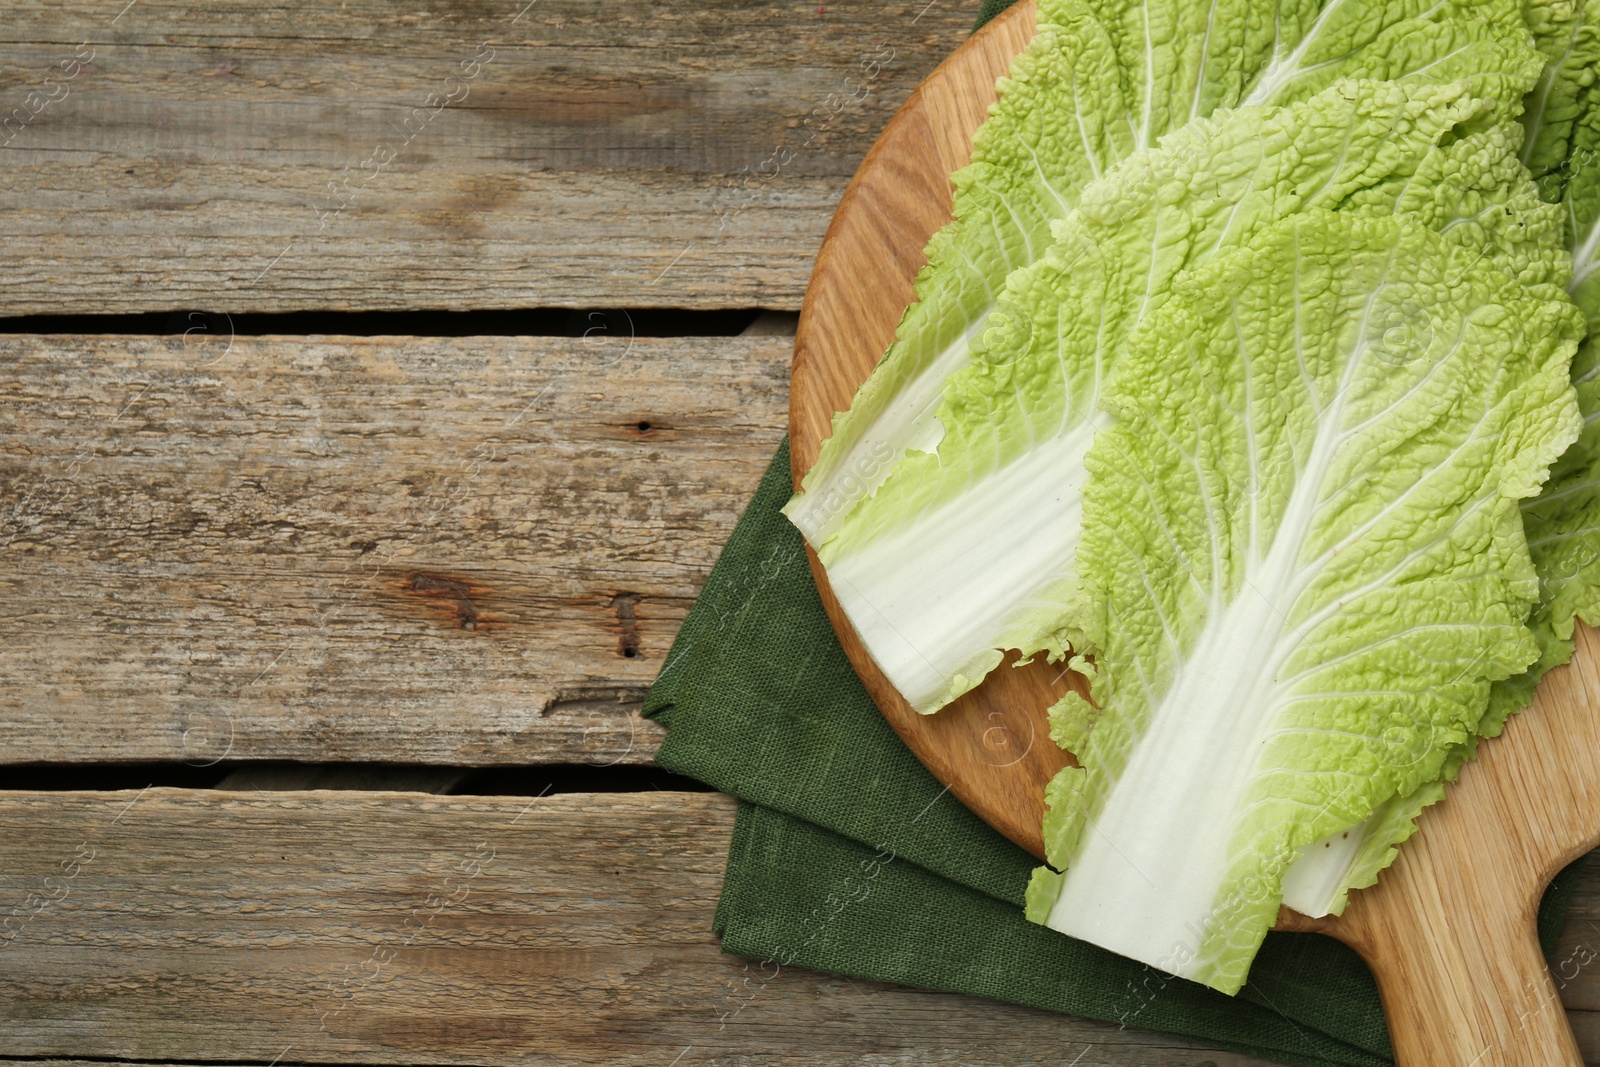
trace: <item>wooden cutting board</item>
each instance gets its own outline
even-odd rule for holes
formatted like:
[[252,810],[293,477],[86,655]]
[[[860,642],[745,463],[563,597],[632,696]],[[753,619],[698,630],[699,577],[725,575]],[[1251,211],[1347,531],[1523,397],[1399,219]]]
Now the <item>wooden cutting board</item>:
[[[1343,917],[1312,920],[1283,909],[1277,928],[1329,934],[1355,947],[1375,971],[1400,1067],[1579,1067],[1582,1062],[1535,935],[1535,914],[1544,887],[1559,868],[1600,843],[1600,635],[1581,626],[1574,661],[1546,677],[1532,707],[1513,718],[1503,737],[1487,743],[1373,888],[1356,892]],[[815,459],[835,412],[844,409],[892,339],[929,237],[951,217],[950,174],[967,162],[973,134],[995,97],[995,82],[1031,38],[1036,24],[1034,0],[1023,0],[963,44],[913,93],[874,145],[847,189],[819,252],[797,330],[791,400],[791,450],[795,486]],[[996,670],[981,686],[933,716],[917,715],[877,668],[840,608],[813,553],[811,563],[825,607],[852,663],[884,715],[931,772],[989,824],[1040,857],[1044,783],[1070,759],[1048,739],[1045,710],[1080,677],[1044,663]]]

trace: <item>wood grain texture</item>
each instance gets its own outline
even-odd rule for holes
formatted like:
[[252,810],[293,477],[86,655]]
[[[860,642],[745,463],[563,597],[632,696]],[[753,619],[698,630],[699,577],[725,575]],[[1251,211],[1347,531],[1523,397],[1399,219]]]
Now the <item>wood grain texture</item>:
[[598,7],[561,0],[460,0],[402,9],[380,0],[183,3],[21,0],[7,4],[0,40],[0,154],[9,179],[0,190],[0,269],[7,279],[6,314],[196,308],[241,312],[309,309],[640,306],[797,308],[818,242],[846,181],[882,124],[919,80],[970,31],[974,7],[952,0],[817,5],[707,0],[692,7],[627,0]]
[[982,1000],[790,970],[762,985],[756,965],[720,953],[709,931],[731,831],[734,801],[714,794],[564,795],[537,800],[323,792],[250,794],[155,789],[144,793],[0,794],[5,908],[39,897],[0,953],[0,1023],[7,1057],[199,1063],[542,1064],[704,1067],[730,1063],[782,1067],[853,1063],[990,1067],[1076,1063],[1083,1067],[1268,1067],[1261,1061],[1207,1050],[1179,1039]]
[[[1550,1067],[1581,1062],[1574,1036],[1559,1008],[1558,988],[1537,947],[1533,921],[1542,889],[1560,866],[1600,844],[1600,640],[1583,628],[1572,665],[1548,676],[1533,707],[1513,719],[1502,739],[1488,743],[1443,804],[1429,810],[1394,865],[1373,889],[1357,892],[1343,917],[1312,921],[1284,910],[1279,927],[1327,933],[1351,944],[1367,959],[1379,981],[1400,1067],[1465,1064],[1487,1067]],[[1025,0],[948,59],[910,98],[864,161],[825,240],[799,324],[790,417],[795,485],[812,464],[835,411],[844,409],[891,339],[928,237],[950,217],[949,173],[966,161],[964,150],[993,96],[993,83],[1032,34],[1032,10]],[[982,818],[1039,857],[1043,787],[1065,758],[1046,740],[1050,669],[1038,664],[1032,693],[1018,671],[1001,669],[961,700],[929,719],[916,714],[879,670],[830,592],[823,599],[851,661],[890,722],[924,763]],[[989,721],[1000,724],[999,737],[1042,741],[1017,759],[996,760]],[[811,563],[820,587],[827,591],[827,577],[813,553]]]
[[[791,462],[796,489],[814,462],[836,411],[845,409],[892,339],[901,314],[913,297],[912,282],[925,261],[922,251],[930,235],[949,220],[953,196],[948,176],[969,160],[972,135],[995,97],[995,80],[1033,35],[1034,6],[1022,2],[991,22],[930,75],[888,125],[844,195],[820,252],[797,330],[790,403]],[[1045,783],[1068,759],[1050,740],[1044,710],[1073,684],[1084,691],[1082,678],[1045,663],[994,671],[982,685],[932,716],[919,715],[900,695],[872,659],[836,599],[814,552],[807,552],[825,606],[852,664],[889,722],[936,777],[1003,834],[1038,856],[1043,853],[1040,817]]]
[[207,763],[216,759],[377,760],[458,764],[649,761],[661,731],[637,717],[638,703],[783,433],[788,338],[634,339],[234,339],[188,339],[0,336],[0,699],[0,762],[160,759]]

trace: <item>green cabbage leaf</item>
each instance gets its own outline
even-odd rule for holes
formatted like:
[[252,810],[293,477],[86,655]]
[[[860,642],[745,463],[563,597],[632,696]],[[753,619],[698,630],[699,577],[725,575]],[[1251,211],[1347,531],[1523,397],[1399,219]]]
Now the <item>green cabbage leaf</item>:
[[[1293,211],[1363,193],[1366,210],[1393,210],[1382,201],[1467,195],[1460,182],[1485,180],[1469,159],[1439,188],[1409,181],[1442,138],[1501,128],[1544,67],[1513,4],[1500,0],[1464,7],[1376,10],[1359,0],[1336,0],[1292,40],[1281,36],[1307,14],[1279,7],[1277,19],[1245,19],[1226,40],[1254,42],[1226,73],[1211,57],[1204,28],[1153,24],[1163,5],[1103,5],[1124,114],[1135,117],[1133,144],[1143,144],[1172,120],[1188,118],[1154,147],[1138,150],[1080,190],[1078,207],[1052,222],[1052,242],[1010,273],[998,292],[970,290],[963,336],[914,387],[902,388],[891,367],[916,346],[893,348],[834,430],[839,448],[852,439],[874,459],[856,463],[852,492],[808,483],[785,510],[816,547],[839,601],[879,667],[918,711],[933,712],[978,684],[1009,650],[1058,658],[1077,640],[1069,611],[1076,583],[1071,561],[1079,514],[1083,454],[1100,425],[1096,393],[1128,330],[1164,297],[1164,281]],[[862,399],[880,387],[896,392],[900,412],[915,409],[916,434],[899,435],[892,417],[851,439],[867,412]],[[1187,117],[1247,91],[1251,98],[1280,96],[1291,104],[1224,108],[1211,118]],[[1219,96],[1177,91],[1211,81],[1234,86]],[[1187,48],[1144,46],[1146,32],[1163,41],[1183,40]],[[935,302],[925,298],[906,315],[936,314]],[[1491,144],[1484,159],[1519,166]],[[1388,83],[1339,78],[1369,72]]]
[[1040,0],[1040,31],[999,86],[1000,98],[975,138],[971,164],[954,175],[953,222],[934,236],[895,340],[845,412],[835,415],[830,436],[785,512],[815,548],[834,534],[861,500],[872,495],[906,455],[935,451],[945,431],[937,416],[946,379],[969,362],[971,346],[996,304],[1006,272],[1035,263],[1049,245],[1049,225],[1073,210],[1084,187],[1134,151],[1154,147],[1162,136],[1222,107],[1303,102],[1341,78],[1471,82],[1480,97],[1503,100],[1508,116],[1543,67],[1513,1],[1330,0],[1321,10],[1307,0],[1092,0]]
[[1049,861],[1030,889],[1031,918],[1226,992],[1236,991],[1281,902],[1287,869],[1306,850],[1390,810],[1392,824],[1347,861],[1371,867],[1415,816],[1407,801],[1432,788],[1483,717],[1490,684],[1524,670],[1538,650],[1524,623],[1538,590],[1518,511],[1582,427],[1568,366],[1585,324],[1568,301],[1524,285],[1496,263],[1490,244],[1455,240],[1403,215],[1386,217],[1307,210],[1271,227],[1249,244],[1173,281],[1171,296],[1135,336],[1102,400],[1117,418],[1088,451],[1080,564],[1086,633],[1100,651],[1092,703],[1072,696],[1053,709],[1053,736],[1080,759],[1051,782],[1045,832]]
[[[1013,273],[968,366],[949,378],[939,418],[947,433],[935,452],[907,457],[818,551],[834,590],[879,664],[914,708],[931,712],[975,686],[1009,649],[1058,659],[1080,640],[1073,622],[1084,453],[1106,420],[1098,397],[1131,332],[1165,300],[1171,280],[1294,212],[1321,206],[1390,214],[1403,204],[1442,229],[1470,228],[1531,249],[1524,258],[1562,264],[1559,215],[1538,200],[1516,160],[1519,127],[1509,122],[1468,133],[1496,104],[1471,95],[1466,86],[1343,81],[1304,103],[1282,108],[1233,108],[1193,122],[1086,188],[1080,208],[1055,226],[1056,243],[1037,265]],[[1553,235],[1549,247],[1527,238]]]

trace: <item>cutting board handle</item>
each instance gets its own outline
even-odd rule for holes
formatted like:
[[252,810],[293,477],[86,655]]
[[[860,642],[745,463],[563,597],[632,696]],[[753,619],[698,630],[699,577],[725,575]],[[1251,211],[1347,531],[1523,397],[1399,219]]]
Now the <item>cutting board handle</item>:
[[1402,910],[1390,899],[1380,916],[1391,930],[1369,929],[1358,948],[1371,967],[1378,982],[1398,1067],[1584,1067],[1553,978],[1537,941],[1531,909],[1509,908],[1486,899],[1477,914],[1454,913],[1437,898],[1413,895]]
[[[1536,940],[1536,917],[1543,892],[1556,872],[1600,843],[1600,668],[1600,631],[1579,625],[1572,664],[1550,672],[1530,707],[1511,719],[1503,736],[1485,742],[1440,803],[1426,812],[1416,832],[1375,885],[1355,892],[1343,915],[1321,927],[1360,951],[1377,978],[1399,1067],[1581,1067],[1582,1061],[1553,977]],[[1571,963],[1590,965],[1593,955]]]
[[[1556,818],[1551,809],[1564,807],[1556,797],[1585,797],[1589,791],[1568,787],[1545,754],[1562,751],[1557,737],[1563,726],[1580,733],[1571,706],[1560,710],[1535,708],[1520,715],[1506,734],[1526,734],[1530,744],[1508,745],[1506,737],[1486,744],[1478,762],[1468,765],[1442,805],[1432,810],[1375,886],[1356,891],[1342,917],[1311,923],[1355,948],[1370,965],[1380,990],[1398,1067],[1584,1067],[1554,979],[1536,937],[1536,916],[1543,891],[1554,871],[1577,855],[1577,833],[1533,824]],[[1550,803],[1535,806],[1526,802],[1542,766]]]

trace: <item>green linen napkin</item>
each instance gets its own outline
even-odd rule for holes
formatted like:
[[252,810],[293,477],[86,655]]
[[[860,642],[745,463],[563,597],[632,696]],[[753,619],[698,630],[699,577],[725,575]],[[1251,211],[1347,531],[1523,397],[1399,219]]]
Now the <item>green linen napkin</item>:
[[[1369,1067],[1393,1063],[1376,988],[1364,963],[1342,944],[1319,935],[1270,933],[1244,990],[1234,999],[1030,923],[1022,915],[1023,889],[1035,861],[952,798],[894,734],[859,683],[823,612],[797,530],[778,511],[791,493],[787,443],[780,447],[646,697],[644,712],[669,727],[657,763],[742,798],[715,925],[725,951],[763,962],[763,975],[790,964],[856,977],[966,993],[1186,1036],[1210,1045],[1288,1063]],[[1548,954],[1559,933],[1577,865],[1557,877],[1540,908],[1540,936]]]

